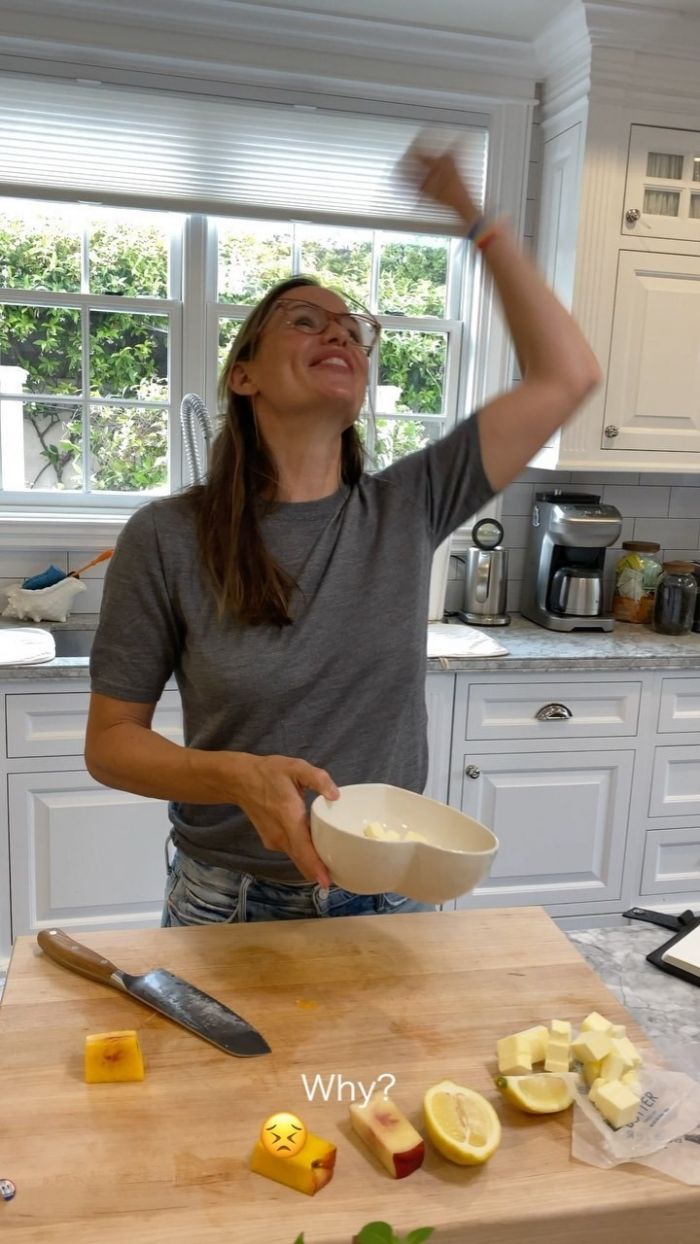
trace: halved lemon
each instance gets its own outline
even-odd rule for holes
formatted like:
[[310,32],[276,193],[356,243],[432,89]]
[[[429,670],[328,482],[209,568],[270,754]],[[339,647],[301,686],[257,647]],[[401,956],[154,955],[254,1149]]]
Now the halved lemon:
[[478,1093],[448,1080],[443,1080],[430,1088],[424,1096],[424,1115],[428,1134],[433,1144],[443,1156],[460,1165],[481,1164],[493,1155],[501,1141],[501,1127],[499,1119],[492,1105]]
[[545,1073],[517,1076],[498,1076],[494,1082],[509,1103],[527,1113],[544,1114],[561,1112],[569,1107],[573,1100],[573,1090],[568,1082],[555,1074]]

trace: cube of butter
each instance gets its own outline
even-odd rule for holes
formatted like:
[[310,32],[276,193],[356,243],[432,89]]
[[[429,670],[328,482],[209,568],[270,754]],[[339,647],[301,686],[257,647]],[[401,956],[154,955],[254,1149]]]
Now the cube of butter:
[[370,822],[363,828],[363,834],[366,838],[382,840],[385,838],[385,833],[384,828],[380,822]]
[[549,1037],[549,1033],[547,1027],[543,1025],[538,1025],[516,1034],[526,1040],[530,1047],[532,1063],[540,1062],[545,1059],[546,1055]]
[[557,1045],[550,1039],[544,1066],[546,1072],[560,1073],[569,1071],[570,1063],[570,1047],[568,1043],[561,1045]]
[[583,1075],[586,1083],[590,1088],[594,1082],[601,1078],[601,1062],[591,1062],[583,1064]]
[[610,1033],[611,1037],[615,1038],[619,1038],[627,1036],[626,1029],[626,1025],[621,1025],[613,1024]]
[[499,1072],[503,1075],[514,1075],[529,1074],[532,1070],[532,1056],[529,1042],[525,1041],[519,1033],[500,1039],[497,1043],[497,1051]]
[[596,1031],[610,1034],[613,1024],[599,1013],[594,1010],[581,1022],[581,1032],[589,1032]]
[[624,1073],[629,1069],[628,1065],[622,1055],[613,1048],[609,1054],[603,1059],[600,1065],[600,1075],[606,1081],[616,1081],[621,1080]]
[[641,1065],[643,1060],[639,1052],[629,1038],[625,1036],[621,1038],[613,1038],[613,1048],[623,1059],[626,1063],[625,1070],[632,1069]]
[[632,1123],[636,1120],[640,1104],[640,1099],[628,1086],[618,1082],[596,1081],[591,1091],[591,1096],[596,1107],[613,1128],[617,1129]]
[[572,1044],[572,1052],[582,1063],[599,1062],[612,1050],[612,1040],[608,1034],[599,1030],[589,1030],[581,1033]]
[[636,1068],[625,1072],[620,1078],[621,1083],[627,1086],[636,1094],[641,1097],[640,1083],[637,1075]]
[[430,845],[427,839],[420,834],[415,832],[416,831],[408,830],[404,836],[403,841],[411,841],[418,842]]
[[572,1024],[568,1021],[552,1020],[550,1027],[550,1040],[552,1036],[564,1038],[570,1043],[572,1034]]

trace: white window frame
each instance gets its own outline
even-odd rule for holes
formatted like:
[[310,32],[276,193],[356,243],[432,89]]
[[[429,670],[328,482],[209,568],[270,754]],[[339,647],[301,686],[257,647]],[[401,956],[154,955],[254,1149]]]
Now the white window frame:
[[[207,240],[203,216],[187,215],[183,237],[183,304],[153,299],[148,309],[169,310],[173,316],[170,388],[171,417],[176,420],[182,395],[189,392],[205,394],[209,408],[215,410],[216,383],[212,374],[211,349],[207,355],[207,338],[216,345],[217,335],[208,333],[220,310],[216,301],[216,254]],[[68,497],[65,504],[41,505],[24,495],[17,503],[0,502],[0,538],[7,549],[58,547],[79,551],[113,544],[130,513],[153,498],[111,495],[98,505],[71,506]],[[459,357],[468,359],[467,367],[458,366],[456,409],[460,418],[480,408],[490,397],[510,387],[513,373],[513,349],[489,282],[480,281],[470,309],[463,306],[458,328],[461,336]],[[485,209],[487,214],[507,213],[517,236],[522,236],[533,103],[527,102],[462,100],[463,107],[486,117],[490,136]],[[406,115],[421,116],[421,105],[408,102],[403,108],[367,100],[367,114],[404,111]],[[181,437],[176,432],[172,441],[172,488],[178,488],[177,463],[183,464]],[[66,305],[77,305],[80,297],[88,297],[91,306],[100,309],[106,296],[66,295]],[[117,299],[121,310],[146,309],[147,300]],[[458,532],[453,538],[454,551],[469,544],[468,532]],[[500,514],[500,504],[497,499],[483,513]],[[59,295],[51,294],[46,300],[49,305],[58,305]],[[456,362],[447,358],[451,377]],[[397,317],[387,317],[389,325],[396,326]],[[435,119],[434,110],[428,110],[427,120]]]

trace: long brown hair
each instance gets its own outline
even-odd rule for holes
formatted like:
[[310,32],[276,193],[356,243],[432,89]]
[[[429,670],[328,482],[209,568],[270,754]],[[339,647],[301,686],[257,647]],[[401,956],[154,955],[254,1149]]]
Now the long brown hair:
[[[273,509],[279,478],[275,462],[257,428],[251,399],[232,391],[228,382],[234,364],[254,358],[260,331],[273,304],[287,291],[306,286],[320,286],[313,278],[299,276],[279,283],[269,290],[244,321],[230,349],[219,380],[219,405],[224,421],[214,441],[206,483],[189,490],[198,502],[197,528],[201,558],[211,577],[220,617],[228,615],[249,624],[291,625],[289,603],[297,582],[269,555],[258,523],[261,515]],[[354,485],[364,470],[364,449],[354,424],[343,431],[341,446],[341,482]]]

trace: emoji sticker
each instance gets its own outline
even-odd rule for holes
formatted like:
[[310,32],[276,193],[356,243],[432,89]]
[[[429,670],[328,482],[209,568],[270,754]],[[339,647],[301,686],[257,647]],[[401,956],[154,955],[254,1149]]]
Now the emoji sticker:
[[299,1153],[306,1143],[307,1133],[305,1126],[297,1116],[287,1112],[280,1112],[269,1117],[265,1122],[261,1130],[261,1141],[266,1150],[277,1157],[290,1158]]

